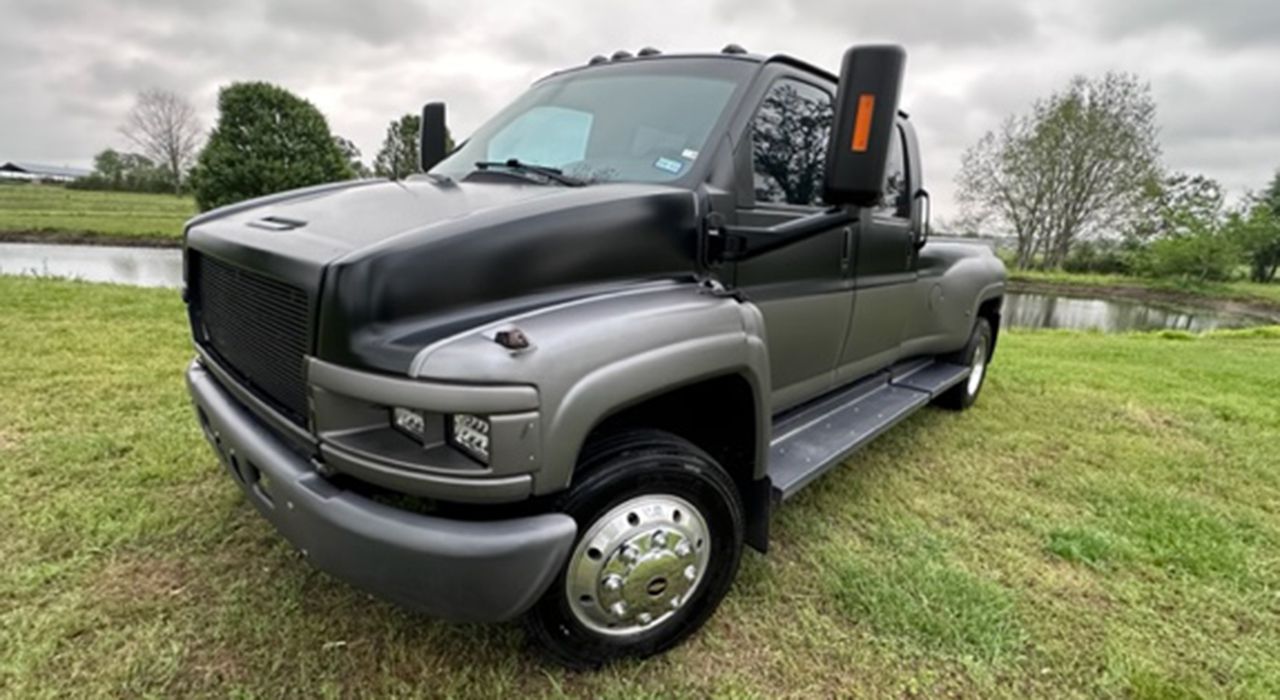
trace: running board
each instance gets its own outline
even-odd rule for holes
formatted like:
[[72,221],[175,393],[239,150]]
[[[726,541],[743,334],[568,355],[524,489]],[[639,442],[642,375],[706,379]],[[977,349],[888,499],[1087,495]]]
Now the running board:
[[926,359],[902,363],[781,414],[774,421],[768,471],[775,501],[785,500],[891,427],[924,406],[940,394],[968,377],[969,367]]

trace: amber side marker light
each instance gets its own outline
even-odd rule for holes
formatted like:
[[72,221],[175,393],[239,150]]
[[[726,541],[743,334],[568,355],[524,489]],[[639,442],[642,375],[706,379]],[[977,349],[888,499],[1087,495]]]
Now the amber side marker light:
[[868,149],[869,136],[875,99],[874,94],[865,93],[859,96],[858,105],[852,139],[852,150],[856,152],[864,152]]

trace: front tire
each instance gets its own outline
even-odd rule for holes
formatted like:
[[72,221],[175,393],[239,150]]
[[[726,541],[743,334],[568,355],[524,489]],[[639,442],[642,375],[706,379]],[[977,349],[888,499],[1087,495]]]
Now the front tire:
[[735,484],[713,458],[679,437],[658,431],[631,431],[596,442],[584,450],[573,486],[557,501],[557,509],[576,518],[580,534],[563,572],[524,618],[528,635],[544,654],[567,666],[586,669],[623,657],[642,658],[668,650],[692,634],[710,617],[731,586],[740,561],[744,534],[743,506]]

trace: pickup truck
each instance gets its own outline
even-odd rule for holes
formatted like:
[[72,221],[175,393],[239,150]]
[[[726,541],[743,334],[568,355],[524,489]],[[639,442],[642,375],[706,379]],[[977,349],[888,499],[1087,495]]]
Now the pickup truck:
[[895,46],[858,46],[845,53],[840,77],[787,55],[760,56],[731,45],[720,52],[686,55],[622,51],[545,77],[446,155],[443,104],[423,108],[420,173],[400,182],[374,179],[328,184],[231,205],[196,217],[184,229],[185,298],[196,354],[185,375],[204,434],[249,501],[315,566],[376,596],[449,620],[500,621],[521,618],[535,647],[567,666],[589,666],[662,652],[705,623],[732,585],[745,545],[766,552],[771,510],[899,421],[928,404],[963,410],[977,398],[998,339],[1005,268],[985,247],[928,241],[929,207],[915,131],[898,103],[906,52]]

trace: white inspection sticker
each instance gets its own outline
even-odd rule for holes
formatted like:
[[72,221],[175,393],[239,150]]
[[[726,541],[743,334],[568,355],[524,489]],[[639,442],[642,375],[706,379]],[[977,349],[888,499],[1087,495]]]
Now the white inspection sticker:
[[683,163],[674,159],[663,157],[659,157],[654,163],[654,167],[663,170],[670,172],[677,175],[683,168]]
[[681,156],[686,159],[691,160],[696,160],[698,156],[699,151],[692,149],[687,148],[682,151]]

